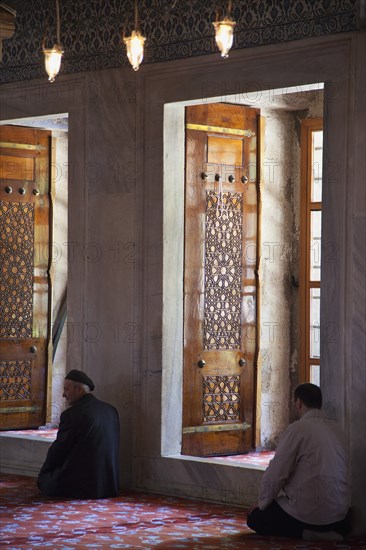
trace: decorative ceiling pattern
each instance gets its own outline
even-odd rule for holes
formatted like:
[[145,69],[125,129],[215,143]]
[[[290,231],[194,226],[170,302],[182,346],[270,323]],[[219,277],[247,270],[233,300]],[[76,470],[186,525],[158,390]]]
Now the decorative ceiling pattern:
[[[232,15],[236,22],[233,50],[355,30],[359,28],[357,0],[232,0]],[[121,39],[124,30],[128,36],[134,28],[134,0],[60,0],[61,42],[65,52],[60,73],[72,73],[124,66],[128,65],[125,48]],[[139,0],[140,29],[146,37],[144,63],[159,62],[196,56],[215,52],[220,55],[216,46],[212,23],[216,17],[216,9],[226,9],[227,0]],[[13,0],[6,3],[17,10],[15,34],[13,38],[3,41],[3,57],[1,65],[1,82],[28,80],[46,76],[42,52],[42,42],[45,35],[47,48],[56,43],[56,21],[55,2],[51,0]]]

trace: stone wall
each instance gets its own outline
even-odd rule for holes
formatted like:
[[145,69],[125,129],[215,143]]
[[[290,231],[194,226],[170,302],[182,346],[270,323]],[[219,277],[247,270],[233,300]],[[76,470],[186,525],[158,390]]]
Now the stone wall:
[[[260,422],[261,444],[263,448],[275,448],[278,438],[292,418],[291,396],[295,387],[299,382],[298,340],[300,332],[298,324],[299,306],[299,292],[298,287],[300,254],[299,250],[300,228],[300,137],[299,127],[303,118],[323,117],[323,90],[312,91],[284,94],[282,100],[288,106],[270,107],[265,104],[261,111],[264,122],[263,157],[261,163],[261,194],[262,204],[261,219],[260,268],[260,349],[259,359],[261,372],[261,383],[260,400],[257,408]],[[259,98],[255,105],[262,106]]]
[[[52,163],[54,167],[52,184],[53,190],[53,234],[52,238],[53,274],[52,327],[55,322],[67,289],[67,275],[68,259],[67,254],[68,232],[68,156],[68,140],[67,133],[60,134],[53,137],[52,158]],[[65,404],[62,397],[63,391],[63,384],[66,371],[67,337],[65,324],[54,357],[51,371],[49,375],[48,406],[47,422],[52,425],[56,425]]]

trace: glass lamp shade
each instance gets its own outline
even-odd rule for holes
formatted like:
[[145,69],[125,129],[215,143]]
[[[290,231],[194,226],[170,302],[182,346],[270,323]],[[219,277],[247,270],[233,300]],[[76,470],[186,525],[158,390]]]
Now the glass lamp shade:
[[236,22],[230,19],[225,19],[221,21],[212,22],[215,29],[215,36],[216,42],[221,52],[221,56],[224,58],[228,58],[228,53],[233,43],[233,32]]
[[134,70],[137,71],[143,59],[144,49],[144,43],[146,38],[141,35],[139,31],[133,30],[131,36],[123,39],[127,49],[127,55],[130,62]]
[[43,49],[45,57],[45,67],[46,71],[49,76],[49,80],[52,84],[60,69],[61,63],[61,59],[64,52],[63,51],[60,45],[56,44],[50,49]]

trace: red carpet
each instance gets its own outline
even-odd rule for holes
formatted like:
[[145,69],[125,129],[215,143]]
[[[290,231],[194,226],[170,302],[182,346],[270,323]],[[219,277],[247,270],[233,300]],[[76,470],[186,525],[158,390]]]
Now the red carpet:
[[261,538],[252,533],[246,525],[244,509],[192,501],[185,499],[143,494],[121,494],[119,498],[100,500],[66,500],[45,498],[40,495],[35,485],[35,479],[7,474],[0,477],[1,485],[0,518],[1,524],[0,547],[14,550],[44,548],[71,550],[82,548],[97,549],[186,549],[201,549],[214,550],[218,549],[273,550],[358,550],[365,549],[365,540],[348,540],[342,543],[306,543],[300,540],[277,538]]

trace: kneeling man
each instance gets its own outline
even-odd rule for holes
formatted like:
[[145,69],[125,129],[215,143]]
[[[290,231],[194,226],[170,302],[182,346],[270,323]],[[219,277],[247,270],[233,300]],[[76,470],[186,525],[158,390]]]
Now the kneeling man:
[[345,438],[338,425],[333,421],[328,419],[321,410],[322,396],[320,387],[307,383],[297,387],[294,393],[294,407],[297,421],[291,424],[281,436],[275,455],[263,476],[258,503],[252,506],[248,512],[247,525],[259,534],[284,536],[312,540],[342,540],[349,530],[347,517],[349,499],[347,446]]
[[117,496],[119,491],[119,444],[120,430],[118,412],[112,405],[99,400],[90,393],[94,388],[94,383],[86,374],[78,370],[71,370],[65,378],[63,396],[70,406],[61,414],[59,427],[56,439],[51,446],[38,477],[37,485],[43,494],[49,496],[57,496],[81,499],[93,499]]

